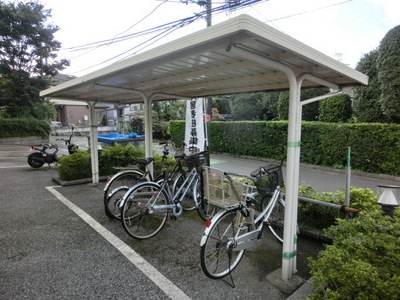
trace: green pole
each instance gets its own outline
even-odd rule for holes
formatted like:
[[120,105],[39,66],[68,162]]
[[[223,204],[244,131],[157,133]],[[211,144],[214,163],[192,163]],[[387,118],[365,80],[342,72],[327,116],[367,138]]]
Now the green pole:
[[[347,155],[347,159],[346,176],[346,182],[345,197],[345,201],[344,205],[346,206],[350,206],[350,189],[351,183],[350,185],[351,179],[350,181],[351,175],[351,147],[348,147]],[[348,217],[347,213],[346,215],[346,219]]]

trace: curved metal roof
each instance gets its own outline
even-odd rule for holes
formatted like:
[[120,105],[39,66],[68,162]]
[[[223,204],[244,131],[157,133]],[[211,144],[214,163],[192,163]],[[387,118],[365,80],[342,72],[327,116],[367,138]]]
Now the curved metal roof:
[[[231,45],[288,66],[295,74],[307,73],[342,87],[349,86],[365,85],[369,82],[367,76],[335,60],[281,32],[247,15],[243,15],[196,32],[97,71],[42,91],[40,95],[57,99],[125,103],[143,102],[141,92],[158,100],[176,98],[171,95],[192,98],[249,92],[287,90],[289,86],[287,76],[281,72],[228,51]],[[316,83],[305,80],[302,87],[318,87]]]

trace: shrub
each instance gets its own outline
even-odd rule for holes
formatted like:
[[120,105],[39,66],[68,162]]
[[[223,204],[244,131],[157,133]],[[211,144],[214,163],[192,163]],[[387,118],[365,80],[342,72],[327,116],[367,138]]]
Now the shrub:
[[386,216],[382,216],[381,212],[374,211],[367,213],[361,213],[359,217],[351,220],[338,220],[338,224],[326,230],[326,234],[334,238],[332,245],[327,245],[325,249],[319,253],[317,259],[310,258],[310,267],[315,292],[306,299],[393,299],[400,299],[400,219],[396,216],[394,220]]
[[[398,161],[398,154],[400,150],[400,141],[398,137],[400,133],[400,124],[359,123],[354,124],[311,122],[302,122],[301,151],[304,163],[340,168],[345,168],[348,147],[351,147],[352,169],[372,173],[400,176],[400,165]],[[234,155],[248,155],[265,158],[280,158],[286,153],[288,121],[248,121],[230,122],[208,122],[208,133],[211,151],[219,153],[228,153]],[[171,139],[176,143],[180,143],[184,139],[185,121],[170,121],[170,128]]]
[[[143,148],[136,148],[131,145],[123,146],[116,144],[115,146],[106,148],[100,152],[99,159],[99,172],[100,176],[112,175],[118,172],[118,167],[125,167],[130,164],[134,165],[138,158],[144,157],[144,152]],[[91,169],[91,156],[89,151],[81,151],[72,155],[64,155],[59,158],[58,162],[60,166],[58,171],[59,175],[62,180],[76,180],[85,178],[89,178],[92,176]],[[154,153],[154,174],[156,175],[162,173],[162,156]],[[172,169],[175,163],[173,156],[168,156],[164,166],[168,169]]]
[[17,119],[17,118],[10,119],[0,118],[0,138],[15,137],[37,136],[48,137],[51,131],[50,123],[46,121],[32,118]]
[[351,118],[352,114],[351,98],[347,93],[342,95],[334,96],[321,101],[319,107],[319,120],[323,122],[347,122]]
[[114,167],[125,167],[130,164],[134,164],[138,158],[144,157],[145,153],[144,148],[136,148],[130,144],[123,146],[117,143],[112,147],[108,147],[104,149],[100,152],[99,159],[99,169],[100,175],[110,175],[116,173],[117,171]]
[[[343,217],[343,215],[339,210],[306,202],[299,201],[298,217],[298,221],[301,228],[311,228],[324,229],[336,223],[337,218]],[[377,197],[371,189],[365,189],[350,187],[350,207],[369,212],[381,211],[377,202]],[[318,193],[310,186],[299,186],[299,196],[339,205],[343,205],[345,200],[345,193],[339,191],[335,193],[330,193],[326,192],[322,193]],[[355,218],[357,215],[353,215]]]
[[91,157],[89,152],[85,151],[80,151],[71,155],[63,155],[59,157],[58,162],[59,166],[58,171],[59,175],[62,180],[68,180],[66,181],[81,179],[85,178],[89,178],[92,176],[91,161]]

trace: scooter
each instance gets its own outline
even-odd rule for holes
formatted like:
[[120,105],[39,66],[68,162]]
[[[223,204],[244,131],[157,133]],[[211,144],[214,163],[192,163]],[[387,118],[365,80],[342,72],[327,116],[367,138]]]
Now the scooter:
[[[34,150],[39,151],[32,153],[28,156],[28,164],[33,168],[41,168],[46,162],[50,168],[50,164],[57,161],[57,154],[59,150],[58,145],[44,144],[40,144],[42,145],[31,146],[31,151]],[[69,155],[78,151],[78,146],[72,143],[71,141],[73,134],[74,127],[72,127],[72,132],[68,139],[60,138],[55,140],[64,141],[67,146]],[[54,152],[50,152],[47,150],[54,150]]]
[[[42,145],[31,146],[31,151],[34,150],[39,151],[29,154],[27,160],[29,165],[33,168],[38,168],[42,167],[44,163],[48,163],[49,167],[51,163],[55,162],[57,159],[57,153],[59,150],[57,145],[45,144],[40,144]],[[53,152],[48,152],[48,150],[54,150],[52,149],[56,150]]]

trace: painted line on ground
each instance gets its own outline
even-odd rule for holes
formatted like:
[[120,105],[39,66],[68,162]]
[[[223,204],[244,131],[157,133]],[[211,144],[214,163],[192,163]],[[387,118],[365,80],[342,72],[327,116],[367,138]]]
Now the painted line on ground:
[[84,211],[70,201],[54,188],[59,188],[62,186],[50,186],[45,188],[48,190],[64,204],[75,213],[98,233],[102,236],[119,251],[137,268],[152,281],[169,297],[173,299],[191,300],[192,299],[188,296],[180,289],[143,258],[139,254],[108,230]]
[[0,166],[0,169],[17,168],[28,167],[27,165],[22,165],[24,166]]
[[210,159],[210,164],[213,165],[217,164],[226,163],[227,161],[217,159],[213,158]]

